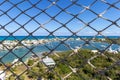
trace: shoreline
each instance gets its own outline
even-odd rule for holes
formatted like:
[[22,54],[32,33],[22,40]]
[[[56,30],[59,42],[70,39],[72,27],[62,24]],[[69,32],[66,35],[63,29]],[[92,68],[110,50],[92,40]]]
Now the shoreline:
[[[0,53],[1,53],[0,55],[1,57],[11,50],[11,53],[7,55],[7,58],[6,56],[3,58],[1,59],[5,62],[7,62],[7,61],[9,58],[11,63],[14,59],[18,58],[12,54],[12,52],[16,54],[19,58],[20,57],[24,56],[25,53],[27,53],[30,48],[34,48],[35,46],[35,50],[33,52],[35,52],[35,54],[39,54],[38,55],[43,53],[49,51],[44,45],[48,46],[51,50],[52,49],[59,44],[60,41],[63,41],[67,38],[60,38],[62,39],[56,38],[52,38],[54,39],[47,39],[31,40],[24,40],[20,42],[23,43],[18,45],[19,41],[15,40],[6,40],[2,43],[4,47],[8,47],[7,49],[0,49]],[[83,41],[79,38],[73,39],[75,38],[71,38],[67,40],[66,45],[67,43],[70,47],[64,45],[64,44],[60,47],[53,52],[61,52],[77,48],[78,47],[84,43],[84,41]],[[109,43],[102,42],[100,41],[101,42],[94,40],[93,40],[89,43],[95,45],[97,48],[102,49],[106,48],[109,44]],[[119,52],[120,50],[120,46],[115,44],[113,44],[109,50],[112,54],[112,52],[118,53],[115,50],[119,48]],[[83,49],[87,49],[89,48],[91,50],[96,50],[92,48],[88,45],[86,45],[82,46]],[[25,59],[31,57],[29,56],[33,53],[31,52],[32,53],[27,54],[28,55],[24,57]],[[29,49],[25,48],[24,46],[28,47]],[[9,51],[8,49],[9,48]]]
[[[0,40],[1,45],[0,43],[0,48],[1,52],[3,50],[9,50],[13,49],[13,50],[21,48],[25,46],[27,47],[39,45],[51,42],[56,41],[64,41],[66,39],[68,40],[66,41],[71,40],[76,40],[77,41],[82,40],[82,39],[78,37],[79,38],[75,37],[74,37],[67,39],[68,35],[67,37],[65,36],[62,37],[62,36],[57,37],[59,38],[55,37],[57,38],[53,38],[43,39],[45,38],[41,39],[29,39],[23,40],[25,39],[21,40],[17,39],[19,40],[11,40],[7,39],[9,40],[3,40],[5,41]],[[84,39],[89,40],[89,38],[93,38],[92,39],[91,41],[96,42],[103,42],[110,43],[112,40],[108,40],[105,38],[103,38],[100,36],[101,37],[97,36],[100,38],[95,38],[92,36],[82,36]],[[116,37],[120,38],[120,36],[110,36],[112,37]],[[118,42],[115,38],[113,40],[116,40]],[[38,37],[40,37],[39,35]]]
[[[0,40],[1,44],[0,45],[0,49],[1,51],[4,50],[11,50],[12,48],[12,50],[21,48],[25,46],[27,47],[39,45],[51,42],[55,41],[64,40],[67,38],[53,38],[49,39],[42,39],[34,40],[36,39],[30,40],[31,39],[19,41],[20,40],[5,40],[1,42]],[[67,40],[74,40],[74,38],[70,38]],[[79,40],[81,39],[77,39],[75,40]]]

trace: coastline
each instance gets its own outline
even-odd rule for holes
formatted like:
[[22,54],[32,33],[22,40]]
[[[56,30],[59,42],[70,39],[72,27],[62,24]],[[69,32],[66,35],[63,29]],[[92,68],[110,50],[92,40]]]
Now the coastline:
[[[82,36],[48,36],[50,37],[46,36],[0,36],[0,41],[5,40],[21,40],[25,39],[28,40],[41,39],[46,39],[59,38],[69,38],[67,37],[76,38],[94,38],[94,36],[95,35],[91,36],[86,35]],[[107,37],[108,38],[113,39],[120,38],[120,36],[104,36],[106,37],[102,36],[96,36],[95,38],[99,38],[98,39]]]
[[[52,38],[50,39],[39,39],[37,40],[33,39],[20,41],[18,40],[8,40],[2,41],[2,44],[5,44],[1,46],[0,44],[0,56],[1,57],[6,54],[8,55],[3,58],[2,57],[2,61],[8,62],[7,61],[11,62],[18,57],[14,56],[16,55],[18,55],[16,56],[21,57],[25,55],[25,57],[22,57],[25,59],[30,58],[31,54],[33,53],[28,50],[32,48],[32,51],[36,54],[45,52],[49,52],[50,50],[48,49],[54,49],[59,43],[60,45],[60,42],[65,40],[68,38]],[[60,52],[70,50],[72,49],[70,48],[75,49],[77,47],[79,47],[86,42],[84,42],[84,41],[79,38],[70,38],[66,41],[65,42],[67,45],[63,44],[62,44],[57,48],[54,50],[55,52],[62,51]],[[95,46],[99,49],[101,50],[107,48],[105,47],[109,46],[109,43],[104,42],[106,40],[102,38],[102,39],[100,38],[97,42],[96,39],[95,39],[91,41],[90,40],[90,44],[94,45]],[[89,45],[85,45],[81,48],[86,49],[95,50],[95,48]],[[114,45],[113,43],[111,52],[114,51],[119,48],[119,45],[115,44]],[[44,47],[46,46],[49,48]],[[11,54],[14,53],[15,55]],[[24,54],[29,53],[26,55]],[[8,51],[11,50],[11,52]],[[67,46],[68,45],[69,45],[69,47]],[[103,42],[101,42],[102,40]]]
[[[51,42],[56,41],[62,40],[60,41],[67,39],[65,38],[52,38],[50,39],[35,39],[21,40],[7,40],[1,41],[0,48],[0,50],[8,50],[21,48],[25,46],[27,47],[39,45]],[[74,38],[70,38],[67,40],[74,40]],[[76,40],[81,40],[77,38]]]

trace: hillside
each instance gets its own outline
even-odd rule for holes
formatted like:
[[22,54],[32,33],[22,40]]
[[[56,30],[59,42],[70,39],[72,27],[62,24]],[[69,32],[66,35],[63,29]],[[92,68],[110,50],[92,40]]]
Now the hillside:
[[[46,80],[50,79],[51,80],[59,80],[63,79],[68,80],[101,80],[111,80],[109,79],[115,80],[119,80],[120,78],[120,62],[116,62],[120,60],[120,54],[104,53],[104,55],[102,55],[98,53],[93,53],[89,50],[79,50],[78,53],[74,54],[71,55],[72,51],[60,52],[57,53],[58,56],[53,55],[55,54],[50,54],[49,57],[50,57],[55,61],[56,65],[53,67],[46,67],[38,58],[32,59],[29,60],[27,64],[29,67],[29,71],[22,73],[24,71],[27,69],[23,64],[12,68],[12,71],[16,73],[20,73],[21,69],[23,69],[21,73],[22,76],[19,78],[22,80],[35,80],[39,78],[45,79]],[[10,79],[11,80],[15,79],[15,75],[13,76],[11,76]],[[43,54],[43,56],[45,55],[47,54]]]

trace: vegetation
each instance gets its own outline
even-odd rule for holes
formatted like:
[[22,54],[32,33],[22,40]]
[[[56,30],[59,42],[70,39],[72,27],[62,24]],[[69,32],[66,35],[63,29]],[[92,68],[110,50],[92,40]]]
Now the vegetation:
[[27,64],[29,65],[27,66],[32,66],[34,64],[34,60],[30,60],[32,59],[28,60]]
[[[71,51],[61,52],[57,53],[60,57],[55,56],[54,54],[50,54],[49,57],[53,58],[53,59],[56,63],[56,65],[52,67],[48,67],[43,64],[43,63],[39,61],[36,65],[33,64],[39,59],[37,59],[29,60],[27,64],[29,66],[31,66],[28,71],[23,74],[22,75],[20,78],[22,80],[37,80],[39,77],[39,79],[44,78],[44,80],[61,80],[63,77],[66,80],[84,80],[82,79],[89,80],[91,79],[96,80],[108,80],[108,78],[110,78],[114,80],[119,80],[120,78],[120,69],[119,65],[115,65],[115,62],[118,60],[120,60],[120,54],[116,54],[108,53],[107,52],[102,55],[98,53],[93,53],[89,50],[82,50],[81,48],[77,54],[69,55],[73,52]],[[20,73],[21,70],[24,71],[26,70],[24,65],[22,64],[13,68],[12,67],[13,72],[17,74]],[[90,61],[96,68],[95,68],[88,64],[88,60],[95,55],[99,55],[97,57]],[[16,76],[15,75],[10,77],[10,80],[14,80]],[[70,67],[72,67],[74,69],[76,69],[76,72],[72,72],[71,68]],[[67,76],[69,73],[70,75],[67,78]]]

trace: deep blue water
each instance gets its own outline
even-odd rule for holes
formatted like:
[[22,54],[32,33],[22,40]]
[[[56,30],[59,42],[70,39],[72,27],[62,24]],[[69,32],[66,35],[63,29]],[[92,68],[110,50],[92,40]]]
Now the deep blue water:
[[[0,40],[16,40],[29,39],[46,39],[57,38],[55,37],[60,38],[67,38],[71,36],[48,36],[50,37],[44,36],[13,36],[15,37],[11,36],[0,36]],[[70,38],[80,38],[78,37],[83,38],[93,38],[95,37],[93,36],[73,36]],[[120,36],[105,36],[112,39],[115,39],[120,38]],[[97,36],[95,38],[105,38],[102,36]]]
[[[13,50],[12,52],[4,51],[0,51],[0,56],[2,61],[6,63],[8,62],[12,62],[14,59],[18,58],[18,57],[23,59],[24,60],[30,57],[32,53],[36,53],[37,55],[41,55],[42,52],[47,52],[51,51],[48,49],[52,49],[51,50],[55,48],[56,48],[55,51],[64,51],[69,50],[71,49],[64,44],[60,44],[60,42],[58,41],[54,42],[50,42],[43,45],[43,44],[41,45],[33,46],[26,48],[25,47],[17,49],[18,50]],[[107,47],[109,44],[107,43],[94,42],[90,42],[91,45],[85,45],[81,48],[88,49],[97,49],[95,48],[101,49],[102,50],[106,48],[100,45],[103,45]],[[69,45],[73,48],[77,47],[75,46],[79,46],[85,43],[82,41],[73,40],[69,40],[69,41],[64,42]],[[28,39],[33,39],[35,38],[31,36],[27,38],[24,36],[16,36],[15,35],[16,39],[21,40],[25,38]],[[15,38],[11,37],[5,38],[7,37],[6,36],[2,36],[1,38],[0,36],[0,40],[2,40],[6,38],[8,41],[9,40],[15,40]],[[48,37],[44,36],[34,36],[38,39],[45,39]],[[113,46],[112,44],[112,49],[116,49],[120,47],[119,45],[114,44]],[[70,36],[56,36],[59,38],[65,38]],[[84,38],[90,38],[93,36],[81,36]],[[115,37],[111,36],[111,38],[120,38],[116,36]],[[49,38],[54,38],[53,36],[51,36],[47,38],[51,39]],[[29,49],[32,49],[32,52],[29,52]],[[97,37],[100,38],[104,38],[102,37]],[[93,47],[94,45],[96,48]],[[21,57],[25,56],[24,57],[24,58]],[[74,38],[76,38],[75,36]],[[48,47],[45,47],[46,46]],[[59,47],[56,47],[57,46]],[[26,54],[28,55],[25,55]]]

